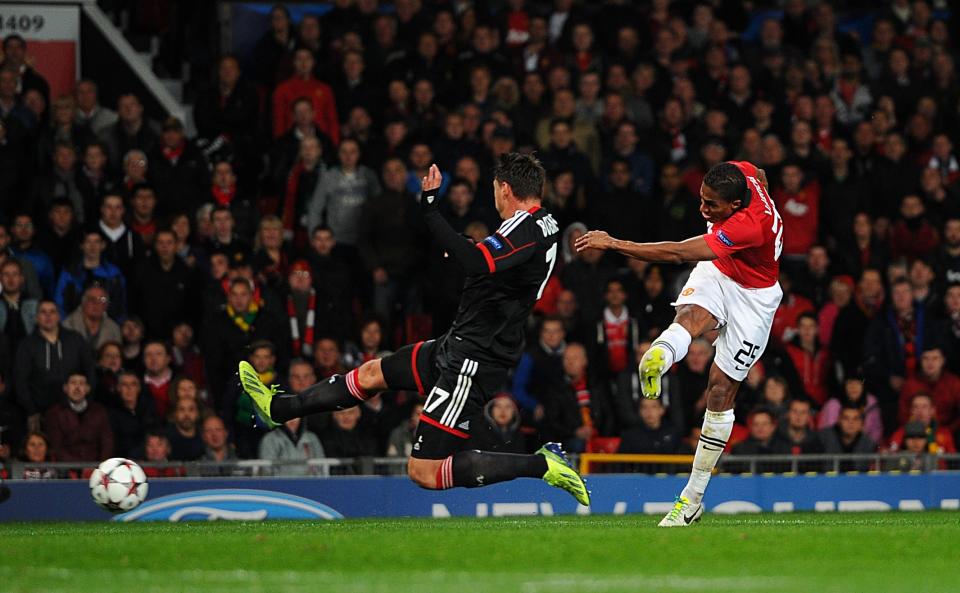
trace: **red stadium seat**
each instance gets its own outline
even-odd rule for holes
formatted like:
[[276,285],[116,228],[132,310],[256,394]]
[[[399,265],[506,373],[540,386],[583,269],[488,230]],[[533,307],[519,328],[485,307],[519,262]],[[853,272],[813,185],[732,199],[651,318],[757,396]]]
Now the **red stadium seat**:
[[616,453],[620,447],[621,437],[594,437],[588,441],[587,445],[586,452],[591,453]]

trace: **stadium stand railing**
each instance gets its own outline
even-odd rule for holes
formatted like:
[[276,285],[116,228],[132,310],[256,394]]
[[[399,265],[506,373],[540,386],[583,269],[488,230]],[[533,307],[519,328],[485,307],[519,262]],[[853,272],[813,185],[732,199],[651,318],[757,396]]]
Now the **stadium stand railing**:
[[[794,474],[887,473],[946,471],[960,471],[960,454],[932,454],[875,453],[871,454],[809,454],[805,455],[725,456],[716,473],[749,474]],[[141,462],[150,479],[176,477],[278,477],[282,476],[323,477],[378,475],[405,475],[407,459],[398,457],[361,457],[357,458],[320,458],[305,460],[278,461],[254,459],[223,462]],[[577,460],[582,474],[613,473],[678,474],[687,472],[692,459],[691,455],[664,455],[584,453]],[[29,464],[17,462],[7,466],[7,480],[32,479],[42,475],[47,479],[86,479],[95,467],[94,463],[59,463]]]

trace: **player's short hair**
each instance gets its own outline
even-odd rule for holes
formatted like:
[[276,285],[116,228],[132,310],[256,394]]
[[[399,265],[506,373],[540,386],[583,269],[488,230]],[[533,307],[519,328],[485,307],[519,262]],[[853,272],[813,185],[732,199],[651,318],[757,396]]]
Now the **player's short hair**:
[[545,171],[542,165],[536,157],[515,152],[505,153],[499,157],[494,169],[494,178],[499,182],[509,184],[515,196],[520,199],[531,198],[541,199],[545,176]]
[[750,199],[750,193],[745,175],[737,166],[730,162],[725,162],[712,166],[703,179],[703,184],[715,191],[721,199],[730,202],[741,200],[741,207],[749,206]]

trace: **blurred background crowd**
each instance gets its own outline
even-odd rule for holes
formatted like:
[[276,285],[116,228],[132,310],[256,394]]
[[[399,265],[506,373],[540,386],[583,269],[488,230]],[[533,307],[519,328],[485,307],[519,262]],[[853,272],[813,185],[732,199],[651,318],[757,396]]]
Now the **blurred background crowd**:
[[[725,160],[748,160],[764,168],[785,227],[780,281],[785,293],[766,353],[739,390],[734,453],[954,452],[960,421],[960,85],[957,72],[957,8],[942,0],[873,2],[658,0],[648,2],[341,0],[306,8],[295,22],[286,5],[273,6],[261,37],[244,56],[211,52],[185,20],[213,21],[215,12],[171,2],[106,2],[107,9],[132,13],[131,28],[155,13],[163,24],[160,68],[184,78],[197,134],[176,117],[150,117],[135,92],[100,101],[97,76],[78,80],[73,95],[53,96],[21,36],[5,36],[0,74],[0,460],[81,462],[119,455],[141,460],[299,459],[409,454],[423,394],[390,391],[351,410],[295,420],[269,433],[254,425],[250,405],[233,378],[238,359],[249,359],[265,382],[296,391],[400,346],[443,334],[455,316],[463,275],[427,235],[418,211],[419,181],[432,162],[443,171],[442,209],[454,229],[478,241],[499,226],[490,179],[491,161],[506,151],[534,151],[548,172],[543,203],[563,227],[562,256],[530,321],[527,352],[473,431],[470,447],[520,452],[557,439],[571,451],[684,452],[701,424],[712,345],[701,338],[668,376],[661,401],[641,398],[634,363],[674,316],[670,302],[689,272],[689,266],[651,265],[600,252],[573,252],[572,239],[591,227],[634,241],[679,240],[705,232],[697,196],[706,169]],[[25,470],[31,478],[56,474],[43,468]]]

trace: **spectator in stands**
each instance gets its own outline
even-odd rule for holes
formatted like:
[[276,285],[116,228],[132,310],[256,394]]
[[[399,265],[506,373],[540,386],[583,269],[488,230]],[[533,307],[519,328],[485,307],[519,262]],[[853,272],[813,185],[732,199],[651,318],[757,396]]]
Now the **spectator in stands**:
[[247,259],[251,252],[250,245],[235,232],[235,221],[231,209],[225,206],[215,206],[209,216],[212,224],[212,235],[206,248],[209,253],[220,252],[226,253],[230,262],[246,264]]
[[115,442],[115,454],[129,458],[139,458],[143,456],[143,443],[147,432],[158,425],[154,402],[150,393],[143,391],[139,377],[131,371],[122,370],[116,375],[118,398],[108,409]]
[[864,420],[864,432],[876,443],[880,443],[883,435],[883,425],[878,402],[876,397],[866,391],[864,383],[861,378],[854,375],[846,377],[843,383],[843,392],[841,396],[832,398],[825,403],[818,417],[818,429],[823,429],[833,426],[839,420],[840,410],[845,407],[855,406],[861,410]]
[[323,449],[328,457],[348,458],[377,455],[377,441],[364,427],[360,422],[361,410],[358,406],[333,412],[332,417],[332,422],[323,432],[320,436],[323,445]]
[[291,344],[290,351],[292,356],[308,358],[312,356],[316,333],[317,319],[321,312],[318,306],[317,297],[317,292],[313,285],[310,265],[304,260],[298,260],[292,264],[287,278],[286,311],[290,321]]
[[142,321],[136,317],[129,317],[121,325],[121,333],[123,337],[122,345],[123,367],[128,370],[135,370],[138,374],[143,372],[143,362],[142,358],[144,335],[144,326]]
[[361,214],[365,203],[380,192],[380,186],[375,173],[367,167],[359,164],[359,145],[355,140],[345,139],[338,149],[339,166],[332,168],[324,174],[307,208],[307,228],[313,229],[320,225],[329,227],[337,238],[337,242],[341,250],[348,248],[351,253],[355,255],[359,238],[359,226]]
[[903,428],[903,445],[894,459],[886,459],[884,464],[886,470],[913,471],[925,471],[932,468],[927,456],[930,451],[927,428],[922,423],[913,421],[907,423]]
[[607,281],[604,293],[605,306],[600,319],[596,321],[594,342],[592,346],[595,355],[591,357],[595,365],[595,372],[614,384],[618,382],[622,374],[633,371],[633,362],[636,358],[635,353],[641,336],[638,323],[626,306],[627,295],[622,282],[616,279]]
[[118,191],[118,186],[114,179],[107,170],[108,160],[105,146],[97,141],[93,141],[86,144],[82,149],[82,163],[76,174],[76,185],[82,197],[84,212],[84,220],[92,224],[102,212],[102,202],[107,195],[111,195]]
[[764,379],[760,394],[760,404],[767,410],[774,415],[775,421],[778,423],[786,418],[789,408],[789,403],[792,398],[791,388],[787,379],[781,375],[771,374]]
[[[821,430],[818,434],[819,445],[824,453],[831,454],[863,454],[874,453],[877,449],[877,443],[864,433],[864,420],[862,411],[857,405],[842,407],[839,419],[834,427]],[[864,471],[870,468],[870,461],[845,461],[840,464],[840,471]]]
[[541,322],[538,341],[528,344],[526,351],[522,354],[512,380],[512,393],[527,421],[540,422],[544,417],[544,404],[548,397],[564,382],[563,365],[564,352],[567,345],[565,340],[566,334],[562,321],[555,317],[547,316]]
[[205,446],[199,429],[201,418],[198,403],[195,399],[183,398],[178,398],[165,434],[170,442],[171,450],[169,456],[170,460],[187,461],[195,461],[205,452]]
[[302,48],[294,52],[294,75],[278,85],[273,96],[273,138],[279,137],[289,129],[292,123],[290,117],[294,101],[301,97],[306,97],[312,102],[315,113],[315,122],[324,133],[328,135],[336,146],[340,143],[339,123],[334,93],[328,85],[314,78],[315,57],[308,49]]
[[[144,451],[144,461],[151,463],[159,463],[164,464],[169,463],[168,457],[170,453],[171,446],[167,436],[161,431],[155,430],[147,433],[144,439],[143,449]],[[170,467],[161,468],[148,466],[143,468],[145,475],[149,478],[172,477],[177,477],[183,474],[182,468]]]
[[168,346],[165,342],[154,340],[145,342],[142,349],[142,356],[144,371],[143,381],[147,388],[155,405],[157,418],[166,419],[171,409],[170,403],[171,397],[170,390],[173,374],[171,367],[171,359]]
[[81,244],[81,257],[64,268],[58,279],[54,297],[63,315],[76,309],[80,304],[84,290],[94,284],[101,286],[108,296],[107,312],[113,319],[122,319],[126,317],[127,294],[127,283],[119,269],[103,257],[106,246],[105,237],[99,229],[83,231]]
[[156,210],[157,202],[156,194],[152,186],[145,183],[138,184],[132,189],[130,202],[131,206],[130,227],[144,245],[151,245],[159,227]]
[[901,219],[892,225],[890,239],[890,253],[893,258],[903,257],[908,259],[923,258],[931,256],[937,248],[940,240],[938,231],[926,217],[926,207],[921,199],[916,195],[905,195],[901,201],[900,210]]
[[149,169],[150,161],[145,151],[138,149],[131,149],[123,155],[121,176],[118,181],[118,186],[125,191],[127,195],[132,195],[138,185],[148,183],[148,175],[152,176]]
[[592,185],[594,174],[590,161],[587,157],[578,147],[574,140],[573,130],[569,121],[558,117],[552,120],[549,125],[549,143],[540,155],[544,167],[549,175],[553,175],[562,170],[573,170],[575,182],[581,185],[588,186]]
[[818,322],[813,312],[805,312],[799,315],[797,325],[798,329],[796,337],[786,345],[786,350],[795,373],[799,376],[805,393],[817,406],[822,406],[828,398],[828,381],[830,369],[829,351],[821,346],[818,334]]
[[666,409],[662,400],[642,398],[639,407],[640,424],[624,429],[621,433],[621,440],[617,453],[675,454],[679,453],[683,445],[680,435],[675,427],[664,419]]
[[122,340],[120,326],[107,315],[110,298],[106,290],[97,283],[84,290],[80,303],[76,308],[63,322],[63,327],[74,331],[81,335],[87,342],[92,350],[96,351],[103,345],[110,342],[117,343]]
[[77,184],[76,147],[70,142],[58,142],[51,147],[50,166],[43,168],[34,185],[33,202],[37,213],[45,212],[54,200],[63,199],[68,200],[71,204],[78,222],[82,224],[85,220],[85,212],[83,196]]
[[891,304],[886,315],[878,315],[868,328],[864,340],[864,372],[870,386],[879,399],[885,425],[892,426],[897,414],[897,399],[906,379],[914,376],[920,369],[921,354],[932,344],[942,343],[945,327],[922,304],[913,302],[912,287],[907,279],[900,279],[891,282]]
[[423,408],[423,403],[416,402],[412,408],[410,414],[409,419],[393,429],[389,437],[386,451],[386,455],[390,457],[409,457],[413,450],[415,432],[418,425]]
[[791,453],[791,444],[777,434],[777,419],[771,411],[764,407],[759,407],[752,412],[748,418],[749,437],[732,448],[733,455],[785,455]]
[[566,451],[585,452],[589,440],[594,437],[615,434],[617,420],[613,416],[609,389],[604,381],[597,381],[589,371],[586,350],[582,344],[568,344],[563,353],[564,382],[556,387],[544,401],[544,421],[541,433],[545,438],[563,443]]
[[292,51],[296,43],[291,16],[287,7],[281,4],[277,4],[270,9],[270,28],[258,41],[253,52],[253,67],[255,79],[260,87],[265,90],[272,90],[276,83],[289,75],[290,70],[289,63]]
[[148,154],[151,165],[151,174],[157,195],[159,208],[162,213],[168,215],[176,213],[193,213],[204,198],[209,182],[209,174],[206,161],[200,149],[187,140],[182,122],[172,115],[163,122],[159,140]]
[[[151,339],[168,339],[172,334],[174,326],[183,321],[197,322],[200,316],[196,306],[200,292],[195,280],[196,276],[176,253],[176,235],[170,230],[160,230],[155,235],[150,256],[139,262],[130,283],[130,307],[132,312],[145,320],[146,336]],[[163,299],[158,299],[156,295],[163,295]]]
[[521,417],[516,403],[508,392],[496,394],[484,407],[481,420],[478,425],[471,430],[470,446],[481,450],[514,453],[528,453],[529,449],[526,436],[521,427]]
[[[57,199],[51,204],[47,213],[47,224],[37,239],[37,247],[49,256],[54,268],[54,273],[58,274],[73,257],[81,240],[81,230],[75,218],[72,203],[66,199]],[[19,249],[28,249],[32,244],[32,236],[31,241],[26,247],[20,246]]]
[[112,457],[114,450],[114,440],[106,408],[97,402],[89,401],[90,385],[84,372],[71,372],[62,386],[62,392],[66,397],[66,401],[54,404],[46,413],[45,420],[46,433],[49,437],[51,453],[58,461],[97,461]]
[[204,363],[200,350],[194,342],[194,331],[192,326],[185,322],[179,322],[173,327],[171,346],[172,365],[175,372],[182,377],[189,378],[199,387],[205,386]]
[[93,399],[110,406],[119,401],[117,382],[118,373],[122,370],[122,348],[119,342],[108,342],[99,347],[96,352],[95,383],[95,388],[93,392]]
[[219,58],[216,78],[210,86],[201,90],[194,105],[194,119],[200,137],[213,141],[220,139],[226,140],[234,147],[238,156],[238,172],[244,178],[254,178],[258,174],[257,165],[257,158],[261,151],[257,145],[257,128],[250,123],[260,121],[260,101],[255,88],[242,78],[238,57],[227,54]]
[[32,298],[24,292],[24,277],[22,265],[18,259],[10,258],[0,264],[0,285],[2,289],[0,296],[0,331],[8,339],[10,347],[13,351],[24,338],[33,333],[36,323],[36,318],[39,302],[39,298]]
[[100,218],[97,225],[106,237],[106,248],[103,255],[119,268],[124,277],[131,280],[130,290],[135,291],[137,287],[134,271],[134,263],[142,259],[144,255],[144,246],[140,236],[127,226],[124,220],[126,209],[121,196],[112,193],[104,196],[100,203]]
[[0,135],[0,200],[0,211],[9,217],[19,206],[14,199],[18,192],[25,191],[34,180],[31,175],[34,163],[32,148],[32,131],[35,125],[34,117],[22,103],[17,93],[18,73],[11,68],[0,68]]
[[816,434],[812,429],[812,421],[811,406],[809,400],[795,398],[788,401],[788,409],[785,420],[778,423],[778,432],[781,437],[790,444],[792,454],[813,453],[818,452],[816,440]]
[[[910,419],[908,424],[918,423],[924,427],[927,440],[927,451],[931,453],[953,453],[957,451],[952,433],[938,423],[936,416],[936,409],[932,398],[929,394],[920,392],[914,395],[910,404]],[[887,448],[894,453],[903,448],[906,429],[906,425],[901,427],[891,435]]]
[[223,422],[218,416],[211,414],[204,419],[202,426],[202,438],[205,449],[203,455],[197,460],[201,462],[221,463],[239,460],[229,439],[229,435]]
[[[326,169],[323,159],[325,155],[320,136],[305,135],[296,128],[290,135],[290,154],[285,154],[287,150],[277,154],[276,183],[282,199],[280,211],[283,222],[285,238],[300,241],[298,237],[308,230],[307,209],[314,195],[319,188],[319,183]],[[296,121],[301,120],[300,111],[310,108],[304,99],[294,105]],[[281,148],[286,142],[285,137],[277,143]],[[315,125],[310,121],[309,126]]]
[[[73,147],[77,156],[83,156],[85,147],[95,138],[87,128],[76,123],[74,118],[76,109],[75,99],[70,95],[63,95],[56,98],[52,105],[52,116],[49,124],[38,139],[39,151],[41,158],[48,159],[53,155],[55,147],[59,144],[65,144]],[[79,174],[76,181],[79,182]]]
[[280,218],[269,214],[260,220],[253,246],[254,250],[251,261],[258,283],[273,290],[278,290],[286,277],[292,261],[292,254],[288,244],[284,241],[283,224]]
[[[251,194],[248,190],[250,183],[238,183],[238,178],[234,171],[234,164],[222,157],[218,160],[214,160],[210,167],[212,174],[211,182],[206,200],[206,204],[212,203],[223,206],[229,206],[237,221],[241,234],[248,236],[254,225],[255,212]],[[203,206],[198,204],[193,210],[197,214]],[[190,217],[184,213],[184,218],[189,225]]]
[[416,198],[406,190],[406,168],[401,159],[391,158],[384,163],[383,172],[384,190],[371,198],[363,205],[359,222],[358,239],[360,258],[372,281],[373,288],[372,303],[374,311],[384,319],[394,319],[399,305],[401,313],[408,313],[417,309],[421,276],[418,264],[425,258],[426,230],[423,225]]
[[0,64],[0,68],[8,68],[18,73],[20,78],[18,91],[23,94],[32,89],[39,91],[46,104],[50,103],[50,89],[49,84],[44,77],[37,72],[31,65],[32,60],[27,55],[27,42],[23,37],[13,32],[5,37],[3,43],[3,60]]
[[57,471],[51,468],[42,468],[29,465],[30,464],[43,464],[53,461],[48,438],[41,432],[31,432],[26,438],[22,447],[21,460],[27,464],[23,469],[23,474],[20,476],[13,476],[28,480],[47,479],[56,479],[58,476]]
[[920,358],[920,367],[915,375],[905,380],[899,395],[899,403],[898,424],[905,424],[911,417],[911,403],[913,396],[919,393],[928,394],[933,400],[938,424],[951,432],[960,427],[960,378],[946,369],[946,358],[940,346],[928,345]]
[[120,165],[121,160],[130,150],[137,149],[148,154],[159,141],[158,126],[153,122],[147,121],[144,117],[144,109],[138,97],[131,93],[120,95],[117,101],[117,108],[118,118],[117,122],[101,129],[100,134],[100,139],[107,147],[111,163],[116,167]]
[[571,140],[578,150],[586,157],[591,169],[583,173],[594,175],[599,171],[600,157],[600,140],[596,128],[592,123],[577,116],[575,94],[570,90],[565,88],[554,91],[551,114],[540,119],[535,130],[535,140],[538,146],[547,147],[551,142],[551,137],[553,130],[552,123],[557,120],[569,121],[569,132],[572,136]]
[[[325,447],[313,432],[307,430],[306,425],[300,418],[293,418],[264,436],[259,445],[258,458],[286,463],[272,469],[272,474],[287,476],[300,476],[321,473],[303,463],[310,459],[336,456],[325,452]],[[358,418],[360,413],[358,408],[350,408]]]
[[780,185],[774,190],[772,196],[784,221],[784,231],[782,259],[785,263],[801,263],[817,239],[819,220],[820,188],[816,181],[805,183],[803,169],[796,163],[790,162],[783,165]]
[[218,311],[209,312],[205,317],[203,336],[204,342],[203,349],[206,354],[207,383],[215,401],[221,401],[228,378],[235,373],[235,362],[244,358],[247,347],[256,340],[269,340],[280,348],[280,359],[284,360],[289,337],[286,326],[271,307],[264,306],[264,301],[255,294],[248,279],[236,278],[229,283],[229,291],[226,304]]
[[69,377],[74,373],[81,373],[86,377],[88,386],[94,381],[94,367],[93,354],[85,340],[78,333],[59,327],[60,317],[54,301],[44,300],[38,304],[35,330],[20,343],[16,352],[15,381],[18,401],[27,416],[29,430],[39,429],[41,415],[57,401]]
[[710,365],[713,355],[713,348],[709,341],[701,338],[693,341],[689,347],[688,354],[682,363],[674,367],[669,376],[671,384],[670,390],[671,398],[669,405],[672,417],[677,418],[676,424],[682,427],[681,434],[689,434],[689,429],[700,424],[700,420],[706,408],[705,393]]
[[[56,278],[53,264],[49,256],[34,243],[35,230],[33,222],[29,214],[18,214],[13,219],[13,223],[9,228],[10,242],[5,249],[0,249],[0,257],[7,255],[12,255],[21,262],[25,285],[29,291],[38,298],[52,295],[54,290]],[[4,238],[4,233],[0,230],[0,239]]]
[[97,84],[89,78],[80,79],[75,88],[76,110],[74,122],[83,127],[92,135],[99,135],[103,129],[116,123],[118,117],[116,112],[99,104]]

